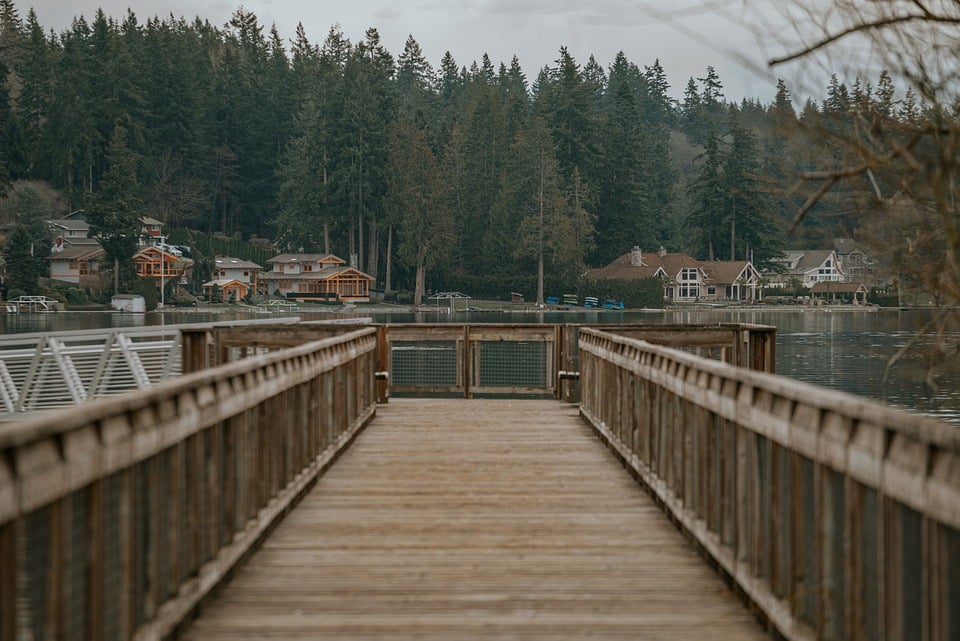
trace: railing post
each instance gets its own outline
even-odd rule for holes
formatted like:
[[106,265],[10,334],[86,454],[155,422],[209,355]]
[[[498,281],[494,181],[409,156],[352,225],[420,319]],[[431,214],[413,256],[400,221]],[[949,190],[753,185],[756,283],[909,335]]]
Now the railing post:
[[386,403],[389,401],[390,369],[390,359],[388,335],[388,325],[380,325],[377,329],[377,366],[378,372],[387,372],[387,378],[377,378],[377,403]]
[[[578,363],[577,326],[569,324],[560,325],[561,333],[561,338],[559,342],[561,345],[562,360],[558,360],[558,368],[567,371],[578,371],[580,367]],[[569,381],[563,385],[563,395],[561,399],[569,403],[574,403],[578,401],[580,396],[577,391],[583,383],[576,383]]]
[[464,325],[463,348],[463,376],[464,398],[468,399],[472,398],[471,383],[471,379],[473,371],[473,353],[470,334],[470,325]]
[[185,329],[181,331],[182,354],[182,373],[187,374],[211,367],[209,351],[209,330],[201,327],[196,329]]
[[765,330],[752,329],[748,331],[749,338],[750,368],[756,371],[775,373],[776,366],[775,351],[775,333]]
[[0,526],[0,563],[6,570],[0,573],[0,638],[7,639],[16,639],[17,583],[18,568],[17,563],[17,538],[16,533],[18,521],[14,521]]

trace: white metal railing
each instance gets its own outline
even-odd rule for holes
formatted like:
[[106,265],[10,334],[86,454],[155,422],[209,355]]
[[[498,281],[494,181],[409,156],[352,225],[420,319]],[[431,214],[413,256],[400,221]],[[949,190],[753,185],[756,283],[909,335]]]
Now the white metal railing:
[[[87,330],[57,333],[16,334],[0,336],[0,420],[22,419],[27,413],[75,405],[91,399],[142,390],[182,373],[181,329],[195,328],[198,324],[186,324],[102,330]],[[232,321],[229,325],[257,324],[259,321]],[[293,317],[278,322],[299,322],[299,318]],[[225,323],[211,323],[215,326]]]
[[120,330],[97,334],[77,333],[54,335],[42,335],[31,344],[10,345],[18,340],[9,336],[0,342],[0,418],[20,417],[23,413],[73,405],[93,398],[123,393],[148,387],[180,373],[180,331],[157,328],[148,334],[144,329],[131,332]]

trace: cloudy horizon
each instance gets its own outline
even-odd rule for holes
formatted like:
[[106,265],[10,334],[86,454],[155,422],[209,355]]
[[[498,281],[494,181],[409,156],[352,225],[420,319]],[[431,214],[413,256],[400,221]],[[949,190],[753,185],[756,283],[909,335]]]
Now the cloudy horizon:
[[756,99],[769,103],[775,93],[777,74],[765,67],[769,53],[759,43],[742,0],[686,0],[665,11],[661,3],[644,0],[596,0],[588,5],[579,0],[509,0],[457,1],[425,0],[404,3],[396,0],[356,0],[336,6],[306,5],[294,0],[248,0],[244,2],[213,0],[200,9],[185,0],[139,0],[134,7],[128,0],[37,0],[16,5],[23,19],[32,6],[42,27],[59,33],[69,28],[74,18],[82,16],[89,22],[100,7],[109,16],[122,21],[130,8],[141,23],[152,17],[200,18],[222,27],[241,6],[255,15],[267,33],[274,24],[286,44],[292,40],[300,22],[311,42],[319,44],[336,24],[353,43],[362,40],[368,27],[377,28],[384,46],[396,57],[410,34],[415,38],[434,68],[448,50],[459,65],[468,67],[487,53],[495,65],[508,64],[515,55],[531,82],[542,67],[553,65],[562,46],[582,65],[593,55],[601,66],[608,68],[619,51],[641,68],[659,60],[667,75],[673,97],[680,98],[689,78],[704,77],[708,65],[717,69],[727,100]]

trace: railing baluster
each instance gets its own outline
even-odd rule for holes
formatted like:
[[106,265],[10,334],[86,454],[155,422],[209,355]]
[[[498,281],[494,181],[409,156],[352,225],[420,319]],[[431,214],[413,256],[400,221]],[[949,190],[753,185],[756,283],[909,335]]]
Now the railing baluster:
[[[629,465],[676,521],[689,531],[785,639],[916,639],[936,641],[957,638],[960,599],[960,437],[955,428],[926,417],[911,415],[862,399],[727,365],[597,330],[580,329],[581,414]],[[757,369],[772,371],[773,342],[738,333],[748,354],[733,353],[732,361],[748,359]],[[642,390],[633,413],[625,408],[636,390]]]

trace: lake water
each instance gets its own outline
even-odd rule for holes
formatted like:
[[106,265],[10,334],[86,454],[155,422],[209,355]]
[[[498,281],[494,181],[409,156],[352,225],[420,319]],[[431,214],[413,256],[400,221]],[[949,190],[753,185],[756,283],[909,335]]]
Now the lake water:
[[[361,315],[378,321],[411,322],[600,323],[703,323],[740,322],[777,326],[777,373],[801,380],[887,402],[892,405],[927,413],[960,425],[960,313],[952,320],[949,329],[939,337],[920,333],[931,319],[931,312],[920,310],[847,311],[820,308],[812,309],[754,310],[701,310],[542,312],[515,312],[401,313]],[[227,312],[216,314],[195,313],[141,314],[86,312],[60,312],[41,314],[0,315],[0,333],[58,331],[269,318],[263,314]],[[292,314],[306,320],[350,318],[343,313],[298,311]],[[907,346],[911,347],[898,359],[897,354]]]

